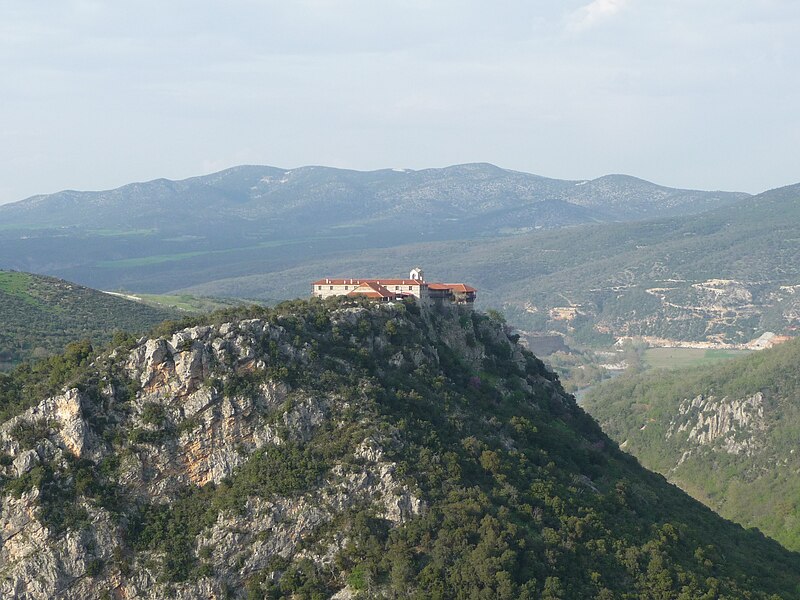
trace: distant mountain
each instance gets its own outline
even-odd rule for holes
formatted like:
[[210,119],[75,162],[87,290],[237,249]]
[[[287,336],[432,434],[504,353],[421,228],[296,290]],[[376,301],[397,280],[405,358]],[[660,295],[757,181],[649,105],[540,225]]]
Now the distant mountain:
[[637,220],[675,214],[693,214],[747,198],[747,194],[670,189],[631,177],[613,175],[590,181],[564,181],[503,169],[487,164],[469,164],[438,169],[359,172],[321,167],[305,167],[289,170],[270,167],[244,166],[181,181],[158,180],[101,192],[66,191],[0,206],[0,267],[47,273],[106,289],[124,288],[145,292],[159,292],[227,277],[244,276],[283,269],[338,252],[389,247],[417,242],[503,236],[588,223]]
[[9,367],[19,362],[60,352],[70,342],[82,339],[89,339],[95,342],[108,342],[115,331],[144,332],[164,320],[181,316],[178,311],[156,308],[107,294],[59,279],[18,272],[0,271],[0,369]]
[[588,394],[584,405],[611,436],[649,468],[656,470],[725,517],[749,527],[757,527],[789,548],[800,551],[800,455],[797,445],[800,430],[800,339],[723,364],[686,371],[663,372],[619,378],[595,387]]
[[620,451],[561,388],[555,375],[521,347],[499,319],[471,311],[426,312],[414,304],[386,305],[336,298],[325,301],[297,301],[272,309],[231,310],[159,330],[158,335],[98,355],[72,352],[46,363],[40,373],[18,372],[0,379],[0,596],[7,598],[82,600],[86,598],[285,598],[600,599],[799,599],[800,557],[760,534],[726,521]]
[[769,330],[779,332],[800,326],[800,184],[766,192],[755,197],[699,215],[637,222],[593,225],[500,238],[413,244],[395,248],[333,254],[321,259],[303,261],[301,266],[242,277],[230,277],[188,288],[189,292],[204,295],[224,295],[290,297],[309,294],[308,283],[321,276],[365,276],[377,273],[404,273],[409,265],[424,264],[429,276],[444,280],[466,280],[479,288],[479,303],[503,308],[515,325],[528,330],[568,334],[583,342],[613,342],[615,336],[648,336],[672,339],[744,343]]

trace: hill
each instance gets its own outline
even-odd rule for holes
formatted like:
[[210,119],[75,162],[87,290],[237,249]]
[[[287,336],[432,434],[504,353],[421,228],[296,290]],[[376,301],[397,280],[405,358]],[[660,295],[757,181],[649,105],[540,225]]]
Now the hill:
[[181,316],[179,312],[162,308],[155,308],[113,296],[60,279],[18,272],[0,271],[0,369],[9,367],[17,363],[61,352],[68,342],[86,338],[96,342],[108,342],[115,331],[143,332],[164,320]]
[[273,309],[231,310],[163,329],[152,339],[135,341],[96,356],[83,346],[41,365],[38,375],[20,371],[0,379],[5,422],[0,425],[0,468],[3,474],[0,594],[11,597],[270,598],[376,597],[455,598],[800,598],[800,557],[758,534],[724,520],[618,450],[535,357],[521,348],[497,318],[469,312],[420,312],[414,303],[382,306],[363,301],[331,300],[286,304]]
[[629,223],[593,225],[500,238],[415,244],[389,249],[335,254],[292,268],[254,276],[228,278],[187,288],[189,292],[207,295],[227,294],[256,297],[267,289],[273,297],[292,297],[308,294],[308,283],[323,274],[334,276],[364,276],[375,273],[405,273],[409,265],[428,265],[427,274],[440,279],[468,281],[477,287],[482,305],[502,308],[515,325],[525,330],[562,333],[588,344],[612,343],[615,337],[637,336],[743,344],[767,331],[783,332],[800,325],[800,261],[800,184],[766,192],[745,201],[698,215]]
[[507,170],[485,164],[469,164],[438,169],[359,172],[321,167],[305,167],[289,170],[248,165],[181,181],[158,180],[101,192],[66,191],[0,206],[0,267],[52,274],[102,289],[125,289],[156,293],[225,278],[279,271],[336,253],[398,246],[411,243],[504,236],[586,223],[636,220],[672,214],[690,214],[745,199],[747,194],[670,189],[631,177],[613,175],[590,181],[564,181]]
[[790,548],[800,550],[800,478],[800,459],[797,455],[795,441],[800,433],[800,339],[723,364],[686,371],[664,372],[614,380],[591,389],[584,404],[613,438],[619,441],[647,467],[657,471],[723,515],[748,527],[757,527]]

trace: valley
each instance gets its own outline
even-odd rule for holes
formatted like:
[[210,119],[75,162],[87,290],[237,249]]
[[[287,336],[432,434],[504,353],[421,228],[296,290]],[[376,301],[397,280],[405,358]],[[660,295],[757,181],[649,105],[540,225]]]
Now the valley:
[[798,376],[800,361],[800,340],[793,340],[774,347],[723,362],[671,371],[652,371],[620,377],[593,387],[582,404],[602,425],[607,432],[647,467],[662,473],[670,480],[723,515],[748,527],[756,527],[793,549],[800,549],[799,509],[791,499],[797,497],[798,465],[793,441],[798,431]]

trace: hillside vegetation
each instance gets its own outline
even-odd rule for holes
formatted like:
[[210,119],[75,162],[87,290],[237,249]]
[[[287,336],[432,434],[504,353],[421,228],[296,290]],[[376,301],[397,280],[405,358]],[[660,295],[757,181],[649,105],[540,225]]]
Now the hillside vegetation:
[[113,296],[59,279],[18,272],[0,271],[0,370],[23,361],[41,358],[62,351],[69,342],[84,339],[100,342],[108,342],[115,331],[144,332],[160,322],[179,315],[178,311],[152,307]]
[[584,406],[602,425],[605,431],[648,467],[659,472],[723,515],[748,527],[756,527],[795,550],[800,549],[800,463],[796,442],[800,434],[800,339],[721,364],[691,370],[665,371],[633,377],[622,377],[595,387],[588,393]]
[[[35,392],[29,372],[2,376],[0,401],[14,417],[0,425],[3,538],[0,554],[0,592],[6,596],[83,598],[87,596],[281,598],[365,597],[370,598],[538,598],[767,599],[800,597],[800,558],[772,541],[722,519],[621,452],[561,388],[556,377],[518,344],[498,318],[470,312],[421,312],[415,303],[384,306],[336,298],[221,313],[162,328],[146,341],[130,340],[97,356],[77,348],[41,373],[49,381]],[[54,398],[45,391],[64,386]]]

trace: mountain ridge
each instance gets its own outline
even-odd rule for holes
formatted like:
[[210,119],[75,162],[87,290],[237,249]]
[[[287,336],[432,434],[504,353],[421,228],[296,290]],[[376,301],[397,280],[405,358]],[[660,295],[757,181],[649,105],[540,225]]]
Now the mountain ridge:
[[160,293],[218,279],[280,270],[326,256],[357,251],[372,251],[429,241],[486,240],[584,224],[644,218],[673,211],[694,212],[748,198],[743,194],[674,190],[636,180],[614,185],[606,179],[586,182],[550,179],[483,164],[473,164],[440,169],[360,172],[317,167],[293,169],[248,166],[174,182],[162,179],[101,192],[62,192],[0,207],[0,267],[53,275],[97,288]]
[[[590,180],[561,180],[505,169],[486,163],[473,163],[436,169],[359,171],[312,166],[289,169],[252,165],[235,167],[207,175],[177,180],[159,179],[133,183],[109,190],[85,192],[71,190],[36,196],[0,207],[0,212],[11,225],[17,213],[40,219],[43,224],[66,226],[87,226],[86,215],[74,211],[85,205],[104,208],[117,206],[120,202],[138,204],[150,210],[164,208],[160,204],[172,195],[187,198],[195,210],[214,200],[216,210],[243,202],[252,206],[246,213],[231,212],[230,217],[254,218],[268,207],[263,203],[270,198],[285,201],[295,198],[290,207],[294,212],[305,205],[297,199],[318,194],[315,205],[342,202],[341,194],[362,195],[368,203],[381,205],[381,210],[395,211],[410,201],[418,203],[420,208],[446,207],[458,199],[459,210],[480,210],[482,206],[513,208],[518,205],[547,200],[555,200],[608,212],[603,218],[637,218],[661,211],[665,208],[642,195],[657,192],[666,197],[676,198],[685,211],[695,212],[711,206],[744,198],[748,194],[729,192],[706,192],[668,188],[628,176],[622,178],[628,188],[623,198],[636,198],[639,203],[629,215],[620,209],[619,202],[608,202],[619,191],[606,185],[612,179],[619,184],[621,176],[608,176]],[[103,223],[110,216],[92,213],[92,224]],[[47,207],[48,215],[32,215],[39,207]],[[283,213],[272,206],[267,214],[274,217]],[[71,215],[58,212],[66,206],[73,211]],[[689,206],[699,202],[707,206]],[[290,188],[285,194],[281,186]],[[647,188],[638,191],[633,186]]]

